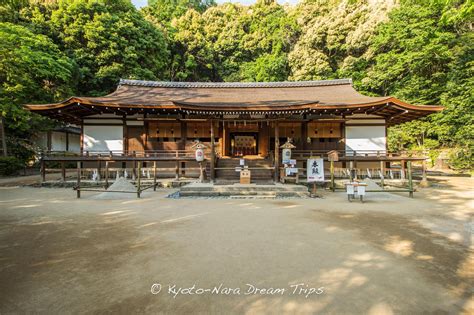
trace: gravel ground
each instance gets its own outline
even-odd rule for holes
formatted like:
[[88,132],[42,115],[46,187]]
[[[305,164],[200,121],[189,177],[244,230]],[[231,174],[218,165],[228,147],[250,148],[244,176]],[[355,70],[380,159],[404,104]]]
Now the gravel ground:
[[369,193],[365,203],[356,202],[348,203],[344,193],[324,193],[323,198],[278,200],[173,199],[167,197],[174,190],[164,189],[144,191],[141,199],[95,200],[96,193],[83,192],[83,198],[77,200],[72,189],[16,187],[0,187],[0,313],[81,313],[244,314],[447,314],[472,313],[473,253],[472,240],[473,182],[471,178],[430,178],[437,183],[434,188],[421,189],[412,200],[405,194]]

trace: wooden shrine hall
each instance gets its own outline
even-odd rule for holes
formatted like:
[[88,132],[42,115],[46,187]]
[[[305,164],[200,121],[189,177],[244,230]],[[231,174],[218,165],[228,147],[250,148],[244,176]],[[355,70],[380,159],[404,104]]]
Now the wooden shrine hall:
[[442,110],[440,106],[416,105],[408,104],[394,97],[371,97],[360,94],[354,88],[350,79],[339,80],[255,83],[165,82],[130,80],[121,80],[116,90],[110,94],[102,97],[72,97],[60,103],[25,105],[31,111],[79,127],[81,131],[79,157],[91,157],[101,154],[119,155],[123,157],[156,156],[162,153],[192,151],[191,147],[196,140],[203,142],[209,150],[206,157],[210,164],[210,177],[227,176],[225,170],[235,166],[229,162],[241,157],[266,162],[277,172],[281,161],[280,145],[290,138],[296,147],[294,153],[302,157],[317,154],[323,156],[329,151],[338,149],[343,164],[345,158],[370,162],[372,157],[382,158],[391,156],[387,149],[387,127],[417,119]]

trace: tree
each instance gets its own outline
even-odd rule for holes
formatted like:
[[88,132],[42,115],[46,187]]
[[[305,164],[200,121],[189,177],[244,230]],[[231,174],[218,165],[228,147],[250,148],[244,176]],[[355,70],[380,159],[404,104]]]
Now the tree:
[[272,0],[262,1],[257,2],[247,13],[243,18],[244,29],[248,30],[244,35],[242,39],[243,54],[246,58],[241,62],[239,81],[283,81],[288,79],[289,73],[289,68],[287,55],[297,40],[298,27],[294,17],[289,14],[286,8]]
[[438,146],[455,147],[455,152],[464,152],[455,156],[452,162],[460,167],[472,168],[474,164],[472,156],[474,133],[473,121],[474,87],[473,71],[474,63],[474,37],[472,33],[472,15],[465,15],[467,1],[433,1],[428,5],[422,1],[403,1],[401,7],[390,14],[390,20],[380,27],[371,47],[373,57],[366,76],[362,81],[374,93],[386,95],[391,94],[410,102],[422,104],[440,104],[446,106],[444,111],[427,119],[398,126],[390,129],[390,133],[406,134],[411,136],[395,138],[399,143],[389,145],[407,148],[420,146],[427,147],[426,143],[414,142],[410,140],[423,136],[428,138],[430,149]]
[[364,71],[366,66],[367,52],[378,25],[388,19],[387,15],[396,5],[395,1],[378,0],[374,1],[362,0],[307,0],[300,3],[296,8],[294,13],[301,28],[301,34],[296,44],[288,56],[291,72],[290,78],[294,80],[309,80],[356,76],[356,86],[359,78],[364,76]]
[[51,12],[41,9],[42,4],[32,4],[29,15],[24,15],[36,26],[36,30],[46,30],[49,26],[49,31],[45,31],[60,47],[71,58],[75,60],[79,67],[81,77],[77,86],[78,93],[97,95],[107,93],[114,89],[120,78],[155,79],[163,78],[168,56],[168,52],[166,42],[162,32],[145,19],[128,0],[59,0],[56,5],[51,6]]
[[[44,130],[48,125],[47,121],[23,109],[22,104],[29,103],[53,102],[71,95],[70,82],[74,80],[75,66],[72,60],[60,52],[59,48],[46,36],[33,33],[25,27],[8,23],[0,23],[0,112],[5,121],[6,131],[10,139],[10,143],[15,142],[9,149],[18,155],[24,155],[24,151],[20,150],[18,143],[25,143],[33,131]],[[23,160],[29,156],[22,156]]]
[[21,105],[30,102],[51,102],[72,94],[69,84],[73,77],[74,71],[74,63],[60,51],[56,45],[45,36],[35,34],[24,27],[7,23],[0,23],[0,82],[1,86],[0,95],[0,103],[2,114],[7,120],[7,128],[22,131],[29,129],[29,112],[23,110]]
[[155,21],[159,23],[166,28],[170,26],[172,20],[180,17],[184,15],[188,10],[192,9],[202,14],[207,9],[215,4],[214,0],[148,0],[148,6],[143,9],[145,15],[152,17]]
[[287,54],[297,37],[295,35],[297,26],[294,20],[283,7],[274,2],[259,2],[251,7],[228,3],[210,8],[202,14],[195,10],[190,10],[172,23],[173,32],[170,36],[173,52],[170,67],[170,79],[187,80],[216,81],[264,81],[287,80],[289,71]]

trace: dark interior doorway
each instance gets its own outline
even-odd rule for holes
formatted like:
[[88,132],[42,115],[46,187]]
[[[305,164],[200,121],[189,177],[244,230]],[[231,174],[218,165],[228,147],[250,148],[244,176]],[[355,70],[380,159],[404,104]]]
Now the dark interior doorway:
[[258,133],[254,132],[237,132],[235,133],[230,133],[231,150],[230,151],[232,156],[236,157],[248,155],[258,155]]

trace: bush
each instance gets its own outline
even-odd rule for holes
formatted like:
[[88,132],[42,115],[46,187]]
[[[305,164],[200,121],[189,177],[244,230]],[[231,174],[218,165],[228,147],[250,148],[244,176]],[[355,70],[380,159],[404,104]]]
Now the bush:
[[464,148],[456,148],[451,151],[449,157],[449,161],[450,167],[456,170],[465,170],[472,171],[474,168],[474,159],[473,152],[472,148],[466,147],[462,147]]
[[24,167],[24,165],[18,158],[14,157],[0,157],[0,175],[11,175],[16,173],[16,172]]

